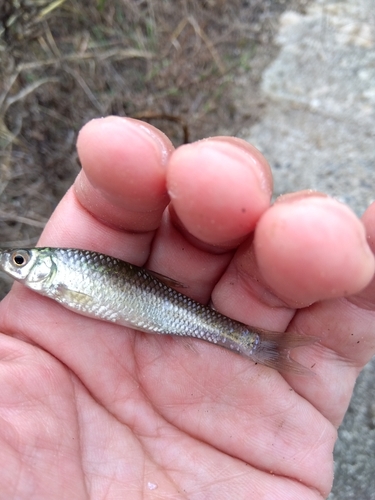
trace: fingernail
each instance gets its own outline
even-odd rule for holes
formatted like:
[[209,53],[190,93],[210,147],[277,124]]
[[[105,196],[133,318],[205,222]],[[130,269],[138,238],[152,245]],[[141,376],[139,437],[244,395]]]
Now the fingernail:
[[124,131],[127,135],[129,140],[131,140],[131,133],[137,134],[139,136],[146,137],[148,142],[153,145],[154,148],[160,156],[161,164],[165,165],[168,161],[170,155],[174,149],[173,145],[166,135],[158,129],[147,123],[133,118],[113,116],[108,116],[108,117],[97,119],[104,122],[113,123],[125,129]]
[[130,121],[136,122],[138,130],[140,130],[153,140],[159,150],[161,154],[161,162],[164,166],[168,161],[170,155],[174,149],[173,145],[167,136],[162,132],[148,123],[133,119],[128,118],[129,123]]
[[293,203],[293,202],[302,200],[308,198],[330,198],[327,194],[316,191],[312,189],[309,189],[305,190],[281,195],[275,200],[275,204],[278,203]]
[[208,148],[217,154],[218,151],[220,155],[225,155],[232,161],[238,162],[239,164],[251,166],[252,171],[258,181],[258,184],[261,190],[269,196],[273,195],[272,194],[273,183],[271,170],[266,160],[260,152],[252,145],[241,139],[233,137],[213,137],[195,143],[196,146],[201,147]]

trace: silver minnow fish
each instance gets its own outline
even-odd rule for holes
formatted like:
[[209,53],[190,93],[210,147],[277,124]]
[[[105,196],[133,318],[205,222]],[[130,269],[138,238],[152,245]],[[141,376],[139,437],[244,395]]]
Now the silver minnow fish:
[[282,371],[290,371],[301,374],[311,372],[290,358],[291,349],[313,343],[317,339],[296,334],[272,332],[246,325],[223,315],[211,308],[197,302],[175,290],[172,286],[183,286],[174,280],[101,253],[78,249],[45,247],[41,248],[7,249],[0,250],[0,269],[29,288],[58,302],[64,306],[80,314],[129,327],[148,333],[165,334],[198,338],[219,345],[248,357],[254,361]]

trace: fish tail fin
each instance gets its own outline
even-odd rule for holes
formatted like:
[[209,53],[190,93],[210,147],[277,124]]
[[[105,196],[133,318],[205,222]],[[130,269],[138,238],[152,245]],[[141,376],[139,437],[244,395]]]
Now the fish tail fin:
[[271,332],[266,330],[258,329],[259,341],[253,351],[251,356],[254,361],[280,371],[289,372],[301,375],[312,375],[312,371],[289,357],[291,350],[298,347],[310,345],[318,341],[318,337],[304,336],[297,334],[287,332],[283,333]]

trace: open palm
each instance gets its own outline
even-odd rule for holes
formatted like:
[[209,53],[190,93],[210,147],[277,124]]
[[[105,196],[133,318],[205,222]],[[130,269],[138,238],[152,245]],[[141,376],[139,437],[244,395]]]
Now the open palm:
[[[237,320],[268,329],[317,336],[321,341],[294,351],[293,358],[314,371],[312,376],[282,374],[226,350],[201,341],[146,334],[77,315],[17,284],[0,305],[0,455],[0,499],[129,499],[146,498],[315,500],[327,497],[332,484],[332,452],[338,427],[346,410],[357,375],[375,351],[373,282],[374,262],[361,222],[344,206],[329,198],[308,192],[289,195],[270,207],[272,180],[268,166],[260,153],[243,141],[221,137],[184,146],[174,151],[168,139],[153,127],[133,120],[111,117],[90,122],[79,134],[78,148],[83,170],[52,216],[38,245],[85,248],[100,251],[160,272],[188,285],[183,292]],[[375,205],[363,217],[370,245],[375,246]]]

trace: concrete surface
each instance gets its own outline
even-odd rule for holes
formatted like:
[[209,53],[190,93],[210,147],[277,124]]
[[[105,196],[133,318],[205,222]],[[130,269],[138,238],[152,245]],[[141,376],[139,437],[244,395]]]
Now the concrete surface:
[[[289,11],[281,16],[278,40],[281,52],[264,73],[262,88],[267,100],[267,107],[263,119],[249,130],[242,132],[241,136],[256,145],[264,154],[270,163],[274,173],[276,194],[310,188],[321,190],[349,204],[359,216],[375,197],[375,0],[352,0],[336,1],[322,0],[311,3],[305,16]],[[329,500],[375,500],[375,360],[360,375],[348,413],[339,431],[339,439],[335,451],[335,484]]]

